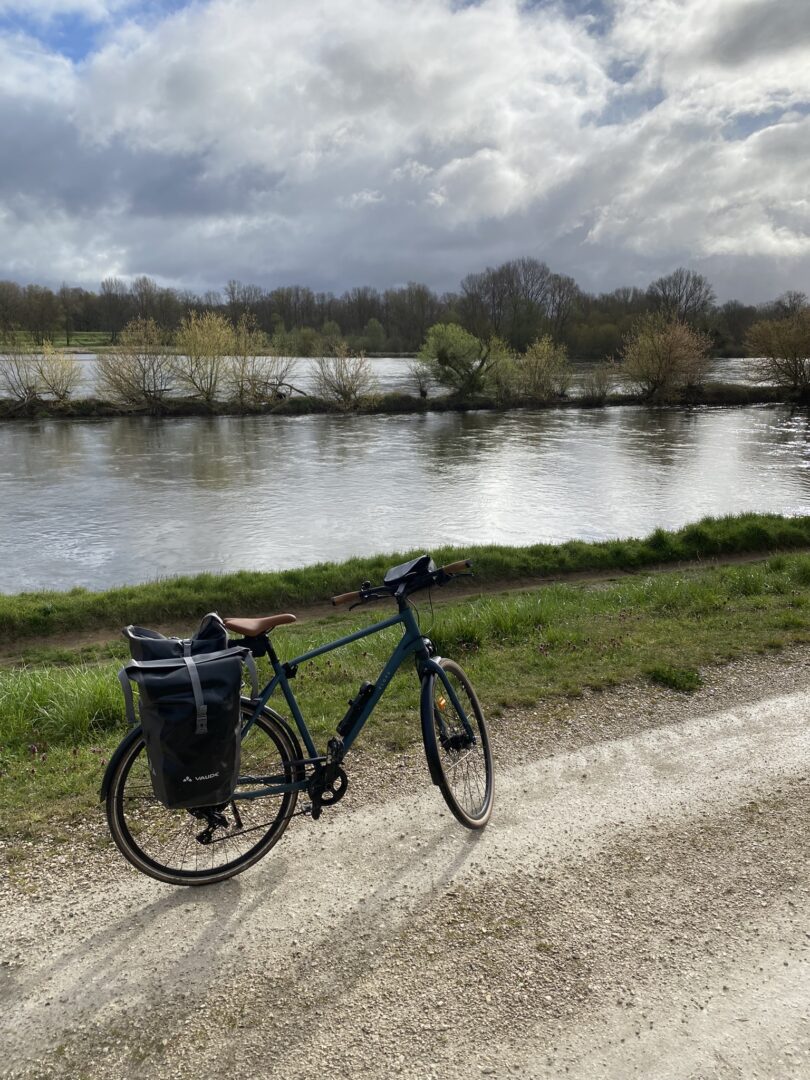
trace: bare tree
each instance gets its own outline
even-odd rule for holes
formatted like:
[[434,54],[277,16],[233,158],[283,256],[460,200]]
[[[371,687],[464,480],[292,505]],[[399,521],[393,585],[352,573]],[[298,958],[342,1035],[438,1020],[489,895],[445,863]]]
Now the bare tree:
[[336,349],[333,356],[316,358],[314,372],[314,388],[317,396],[346,411],[356,408],[363,399],[373,394],[377,386],[370,364],[364,355],[351,356],[345,343]]
[[119,334],[126,323],[129,315],[131,302],[126,284],[119,278],[112,277],[102,280],[100,297],[104,328],[109,333],[112,343],[116,342]]
[[638,318],[624,343],[623,358],[623,373],[626,379],[646,397],[663,396],[679,388],[699,386],[708,368],[710,343],[707,336],[683,323],[672,320],[660,311]]
[[0,335],[4,335],[3,340],[21,323],[23,296],[21,287],[15,282],[4,280],[0,282]]
[[42,388],[35,356],[25,345],[16,331],[4,332],[0,340],[0,391],[19,405],[26,407],[36,404],[40,400]]
[[708,315],[715,301],[715,293],[709,281],[702,274],[680,267],[670,274],[653,281],[648,288],[648,294],[653,307],[664,314],[667,318],[680,322],[694,322]]
[[266,355],[268,346],[265,334],[258,328],[254,317],[245,313],[238,319],[233,338],[233,353],[229,362],[227,381],[229,389],[229,398],[240,410],[276,401],[290,394],[296,389],[289,381],[294,369],[295,359],[287,355]]
[[793,316],[797,314],[808,306],[808,298],[805,293],[797,290],[789,290],[781,295],[773,304],[773,310],[775,318],[784,318]]
[[788,317],[779,319],[760,320],[751,327],[748,337],[748,345],[751,352],[755,354],[760,375],[805,395],[810,389],[810,307],[804,306]]
[[50,395],[57,403],[63,404],[71,398],[81,379],[81,373],[78,361],[72,356],[55,349],[50,342],[44,342],[40,354],[33,356],[33,364],[39,383],[39,393]]
[[173,359],[164,348],[160,329],[153,319],[135,318],[121,331],[117,345],[112,352],[97,357],[97,378],[100,391],[116,401],[145,408],[154,413],[162,411],[166,398],[174,386]]
[[580,291],[574,279],[568,275],[551,274],[549,279],[548,302],[548,324],[551,336],[556,342],[560,340],[580,298]]

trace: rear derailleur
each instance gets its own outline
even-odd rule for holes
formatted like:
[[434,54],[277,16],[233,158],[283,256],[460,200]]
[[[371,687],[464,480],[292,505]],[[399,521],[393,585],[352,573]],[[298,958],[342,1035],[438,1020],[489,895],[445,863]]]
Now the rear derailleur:
[[203,845],[210,845],[214,839],[214,832],[219,828],[229,830],[230,824],[224,812],[223,812],[227,804],[187,809],[189,815],[207,823],[206,828],[196,835],[197,842]]
[[306,790],[310,799],[310,806],[304,809],[316,820],[321,816],[322,808],[337,803],[344,795],[348,786],[348,778],[341,764],[345,753],[342,739],[338,735],[329,740],[325,761],[316,764]]

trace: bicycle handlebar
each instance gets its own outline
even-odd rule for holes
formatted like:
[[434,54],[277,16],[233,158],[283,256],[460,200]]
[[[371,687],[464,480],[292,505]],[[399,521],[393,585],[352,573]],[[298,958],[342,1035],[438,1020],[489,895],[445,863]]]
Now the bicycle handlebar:
[[472,565],[471,561],[466,558],[439,568],[437,573],[452,574],[458,573],[470,568]]
[[350,592],[342,594],[332,597],[331,601],[333,605],[337,605],[353,601],[359,600],[361,595],[359,591]]
[[[380,599],[387,595],[393,596],[394,592],[385,586],[379,586],[372,589],[368,588],[368,583],[365,583],[361,590],[340,594],[331,598],[332,605],[336,606],[341,604],[363,602],[375,599]],[[417,588],[423,588],[431,584],[445,584],[453,575],[461,573],[471,568],[472,564],[467,558],[438,568],[426,576],[429,580],[419,579],[414,583]]]

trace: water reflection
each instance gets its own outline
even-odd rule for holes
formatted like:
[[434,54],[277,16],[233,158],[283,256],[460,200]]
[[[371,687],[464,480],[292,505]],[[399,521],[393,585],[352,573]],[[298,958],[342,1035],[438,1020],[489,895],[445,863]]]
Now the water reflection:
[[133,419],[87,422],[37,422],[0,425],[0,480],[4,512],[0,524],[0,590],[84,585],[95,588],[178,573],[241,568],[281,568],[375,551],[483,542],[523,543],[645,534],[658,525],[672,527],[701,516],[753,509],[810,513],[810,419],[808,411],[777,407],[730,409],[654,410],[635,408],[356,417]]

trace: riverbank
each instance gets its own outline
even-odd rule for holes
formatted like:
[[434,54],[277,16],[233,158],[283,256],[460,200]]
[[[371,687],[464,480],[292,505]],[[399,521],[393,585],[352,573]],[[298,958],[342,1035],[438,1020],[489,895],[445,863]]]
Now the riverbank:
[[584,395],[546,400],[528,399],[514,400],[507,403],[488,396],[461,398],[455,395],[436,395],[423,398],[400,392],[390,392],[363,399],[353,408],[347,409],[315,396],[297,395],[259,405],[240,407],[228,402],[217,402],[209,406],[197,399],[178,397],[166,398],[157,409],[120,404],[95,398],[70,400],[63,403],[47,400],[24,404],[0,398],[0,421],[43,419],[77,420],[151,416],[167,419],[200,416],[295,416],[325,414],[340,415],[393,415],[434,412],[505,411],[520,409],[587,409],[624,406],[673,407],[770,405],[775,404],[808,404],[807,399],[781,387],[715,382],[662,397],[649,398],[639,394],[612,391],[603,398]]
[[[769,530],[761,518],[749,515],[747,520],[706,521],[675,534],[658,533],[644,541],[623,542],[623,569],[640,571],[620,581],[560,581],[542,586],[537,576],[517,592],[498,591],[510,578],[482,577],[479,593],[452,600],[452,585],[443,594],[451,599],[431,610],[426,601],[420,605],[423,626],[443,654],[456,657],[467,668],[489,715],[619,685],[654,683],[682,693],[701,687],[707,667],[743,656],[777,651],[810,641],[810,554],[770,552],[806,544],[810,519],[772,519]],[[25,664],[0,672],[0,816],[6,838],[58,836],[93,812],[103,764],[127,728],[116,670],[126,655],[126,644],[112,628],[107,639],[88,647],[63,643],[49,651],[47,630],[26,651]],[[294,689],[319,741],[331,732],[363,678],[374,678],[392,649],[392,630],[304,668]],[[362,742],[382,756],[404,752],[418,736],[416,685],[409,671],[393,682]],[[325,616],[321,610],[307,620],[275,632],[279,653],[293,656],[385,615],[382,607]],[[644,556],[693,544],[692,565],[654,574],[641,572]],[[556,554],[582,566],[586,551],[618,570],[622,545],[559,545]],[[762,561],[706,568],[703,560],[723,542],[729,554],[759,545]],[[360,580],[360,561],[343,565],[340,589],[350,588]],[[527,575],[517,560],[520,549],[508,549],[512,570]],[[176,633],[189,633],[194,621],[177,619]],[[254,603],[243,605],[245,614],[273,608]],[[194,618],[213,605],[199,596]],[[295,577],[286,574],[288,588],[295,588]]]
[[[0,652],[26,641],[94,629],[108,629],[111,633],[132,622],[145,625],[198,618],[209,609],[240,615],[324,605],[331,596],[357,587],[363,581],[381,582],[387,569],[421,553],[417,551],[401,551],[337,563],[326,562],[293,570],[183,576],[96,592],[78,588],[65,592],[47,591],[0,595]],[[676,530],[657,529],[647,537],[597,542],[570,541],[560,544],[542,543],[528,546],[470,545],[434,549],[432,553],[438,565],[466,558],[474,560],[475,588],[489,589],[518,582],[526,585],[546,579],[585,572],[632,571],[656,565],[772,551],[790,551],[810,547],[810,515],[747,514],[704,519]]]

